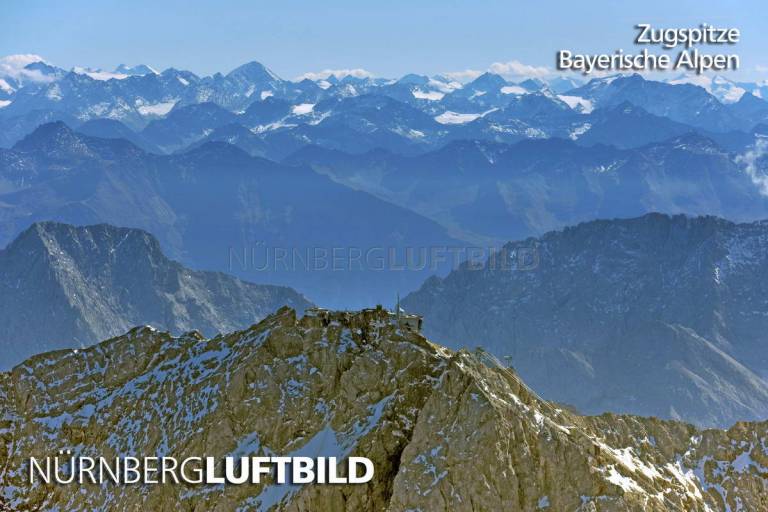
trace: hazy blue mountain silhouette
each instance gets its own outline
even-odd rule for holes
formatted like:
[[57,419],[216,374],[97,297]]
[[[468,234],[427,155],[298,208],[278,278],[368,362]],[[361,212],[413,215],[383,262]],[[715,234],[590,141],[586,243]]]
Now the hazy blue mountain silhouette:
[[764,418],[768,412],[768,305],[764,299],[768,278],[768,223],[736,224],[717,218],[650,214],[636,219],[592,221],[534,238],[507,243],[503,251],[480,266],[465,266],[442,279],[432,278],[402,302],[407,311],[424,315],[426,335],[455,347],[472,342],[506,358],[532,387],[548,398],[575,405],[582,412],[593,414],[609,411],[682,419],[706,425],[728,425],[735,421]]
[[[104,223],[144,229],[158,237],[168,255],[194,268],[228,271],[251,281],[290,285],[322,304],[346,307],[391,301],[397,291],[413,290],[430,270],[382,272],[380,260],[393,250],[402,257],[406,248],[419,249],[460,245],[440,225],[417,214],[334,182],[308,169],[289,167],[251,156],[229,144],[213,141],[186,153],[170,156],[149,155],[125,140],[95,138],[77,134],[61,123],[44,125],[10,150],[0,150],[0,204],[0,243],[7,243],[32,222],[51,219],[78,225]],[[331,261],[333,249],[346,253],[374,251],[365,264],[348,263],[340,253],[338,266],[352,265],[351,269],[335,270]],[[307,254],[318,250],[317,265],[307,262]],[[288,251],[290,258],[283,263],[282,251]]]

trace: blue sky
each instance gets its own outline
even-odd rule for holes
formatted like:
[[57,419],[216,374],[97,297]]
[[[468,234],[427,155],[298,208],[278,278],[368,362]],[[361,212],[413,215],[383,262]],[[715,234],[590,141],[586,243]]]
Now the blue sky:
[[35,53],[64,68],[80,65],[110,69],[121,63],[145,63],[159,69],[171,66],[205,74],[228,71],[245,61],[258,60],[283,77],[294,78],[305,72],[326,69],[364,68],[379,76],[398,76],[407,72],[436,73],[468,69],[485,70],[491,63],[515,60],[534,66],[553,66],[556,50],[565,49],[588,53],[608,53],[619,47],[631,51],[635,24],[645,22],[664,27],[695,26],[702,22],[740,28],[743,40],[734,49],[741,57],[741,77],[768,78],[768,4],[761,1],[728,2],[704,0],[624,2],[618,1],[432,1],[326,1],[284,0],[277,2],[234,0],[211,2],[168,0],[117,0],[52,2],[5,0],[0,9],[0,55]]

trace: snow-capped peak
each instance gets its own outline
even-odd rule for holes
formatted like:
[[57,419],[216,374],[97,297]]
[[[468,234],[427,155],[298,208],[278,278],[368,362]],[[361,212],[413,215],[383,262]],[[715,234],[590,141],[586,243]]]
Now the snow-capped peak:
[[118,79],[118,80],[127,78],[129,75],[121,73],[112,72],[106,71],[99,69],[83,67],[79,66],[72,67],[72,72],[77,74],[89,76],[90,78],[103,81],[113,79]]
[[41,83],[51,82],[57,78],[54,74],[48,72],[48,68],[55,71],[43,58],[35,54],[17,54],[0,57],[0,76],[7,85],[11,82],[20,87],[26,82]]
[[150,66],[144,64],[140,64],[133,66],[128,66],[125,64],[120,64],[114,71],[113,73],[122,75],[137,76],[141,76],[149,74],[159,74],[159,72]]

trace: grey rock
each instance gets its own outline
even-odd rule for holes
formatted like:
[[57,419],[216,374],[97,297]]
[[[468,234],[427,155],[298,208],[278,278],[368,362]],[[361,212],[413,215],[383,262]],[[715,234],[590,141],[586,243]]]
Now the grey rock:
[[443,279],[432,278],[402,302],[408,310],[425,316],[426,333],[437,341],[455,347],[465,343],[481,345],[508,359],[530,385],[548,399],[570,403],[585,413],[626,412],[721,426],[739,420],[765,418],[768,413],[768,306],[765,290],[768,286],[768,222],[738,224],[712,217],[693,218],[652,214],[637,219],[596,221],[506,245],[502,252],[478,266],[465,265]]
[[35,353],[64,348],[80,348],[121,333],[136,325],[147,325],[177,333],[197,329],[209,335],[245,327],[257,322],[279,306],[288,305],[302,310],[312,304],[306,298],[289,288],[248,283],[222,273],[193,271],[164,256],[156,239],[144,231],[101,225],[80,227],[50,222],[33,224],[0,254],[0,368],[8,368]]

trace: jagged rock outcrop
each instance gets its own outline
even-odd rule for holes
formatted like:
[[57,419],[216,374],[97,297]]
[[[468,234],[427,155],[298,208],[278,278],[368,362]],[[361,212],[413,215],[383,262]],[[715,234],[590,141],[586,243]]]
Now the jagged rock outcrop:
[[[209,339],[193,332],[177,337],[143,327],[84,351],[62,351],[35,356],[0,378],[0,502],[16,510],[158,510],[201,511],[258,510],[439,510],[716,511],[768,508],[768,423],[741,423],[728,430],[700,430],[685,423],[627,416],[581,417],[539,399],[514,374],[483,353],[453,352],[432,343],[381,308],[354,313],[311,310],[302,319],[287,307],[246,330]],[[375,464],[375,476],[368,484],[284,486],[270,484],[229,486],[141,485],[122,486],[85,484],[77,493],[69,486],[25,484],[25,458],[52,455],[62,448],[83,455],[112,457],[116,454],[194,456],[289,454],[368,456]]]
[[739,224],[713,217],[692,217],[651,214],[639,218],[592,221],[534,238],[512,242],[482,264],[462,266],[444,278],[432,278],[402,302],[407,310],[424,315],[427,336],[452,348],[479,345],[510,361],[526,382],[545,398],[573,405],[586,415],[609,411],[683,420],[704,426],[728,426],[740,420],[762,420],[768,417],[768,266],[768,222]]
[[36,353],[64,348],[80,348],[122,333],[137,325],[149,325],[178,334],[195,328],[209,336],[246,327],[286,304],[301,311],[312,303],[291,288],[248,283],[222,273],[193,271],[164,256],[157,240],[145,231],[102,225],[80,227],[50,222],[32,225],[4,250],[0,250],[0,370],[7,369]]

